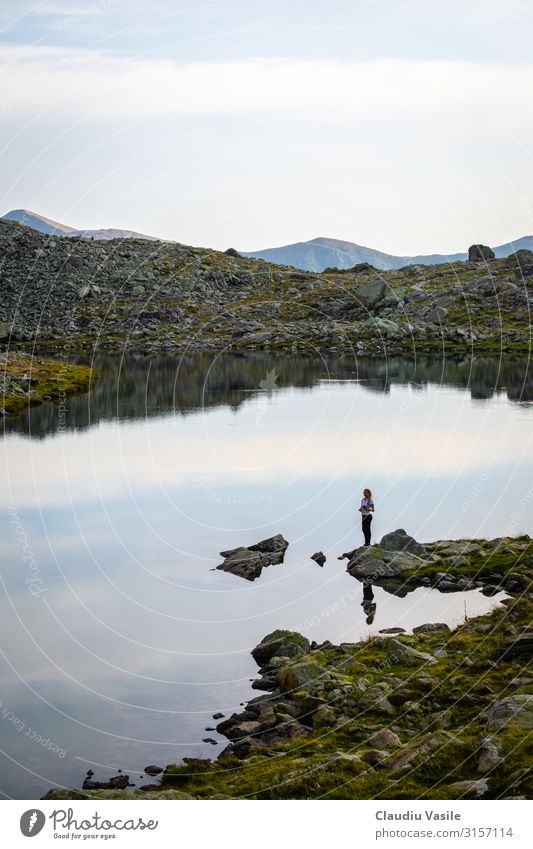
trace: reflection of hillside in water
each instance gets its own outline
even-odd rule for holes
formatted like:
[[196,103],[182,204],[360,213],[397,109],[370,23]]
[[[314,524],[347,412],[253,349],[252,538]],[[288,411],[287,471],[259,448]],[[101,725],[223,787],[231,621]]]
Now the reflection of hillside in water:
[[422,388],[431,385],[467,389],[473,399],[490,399],[497,392],[505,392],[508,399],[515,402],[533,402],[533,382],[527,359],[501,361],[497,359],[427,360],[354,358],[349,356],[320,358],[258,352],[241,356],[233,354],[193,354],[180,357],[159,355],[95,356],[93,363],[99,375],[92,393],[66,400],[67,414],[61,422],[56,405],[46,404],[5,424],[6,431],[41,437],[63,430],[79,430],[95,425],[102,420],[133,420],[167,413],[186,414],[224,405],[237,409],[272,383],[281,389],[292,386],[312,388],[323,380],[359,380],[366,391],[387,393],[392,385]]

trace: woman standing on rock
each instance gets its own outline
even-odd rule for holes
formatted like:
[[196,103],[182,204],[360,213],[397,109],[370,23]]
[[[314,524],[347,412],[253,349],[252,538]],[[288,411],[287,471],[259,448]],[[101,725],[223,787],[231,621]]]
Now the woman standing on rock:
[[372,513],[375,512],[374,503],[372,499],[372,494],[370,489],[366,488],[363,491],[363,496],[359,510],[362,517],[362,529],[365,541],[364,547],[369,547],[371,543],[371,531]]

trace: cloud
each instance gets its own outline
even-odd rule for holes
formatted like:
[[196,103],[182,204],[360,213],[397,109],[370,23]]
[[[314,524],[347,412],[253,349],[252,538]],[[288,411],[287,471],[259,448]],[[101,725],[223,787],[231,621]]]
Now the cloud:
[[[246,121],[278,120],[350,123],[371,120],[378,123],[432,117],[444,123],[489,118],[494,125],[519,126],[522,132],[533,119],[528,102],[533,83],[533,67],[441,61],[375,60],[362,62],[280,59],[181,63],[170,60],[139,60],[97,52],[45,47],[19,48],[5,45],[0,50],[0,85],[3,91],[17,93],[8,115],[21,119],[38,116],[52,120],[114,122],[151,120]],[[497,109],[498,121],[493,120]]]

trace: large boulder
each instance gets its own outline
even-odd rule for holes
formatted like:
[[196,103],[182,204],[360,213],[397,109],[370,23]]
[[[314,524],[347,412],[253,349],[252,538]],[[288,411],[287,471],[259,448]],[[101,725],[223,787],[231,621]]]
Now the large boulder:
[[219,570],[225,571],[253,582],[261,573],[263,568],[270,565],[276,565],[283,562],[286,550],[289,544],[280,533],[270,538],[261,541],[254,545],[247,547],[242,547],[220,552],[221,556],[225,558],[223,562],[216,567]]
[[496,255],[490,247],[480,244],[474,244],[469,247],[468,252],[468,262],[482,262],[494,259]]
[[410,552],[417,555],[422,555],[424,552],[424,547],[419,543],[403,529],[401,528],[383,535],[378,547],[387,551],[400,552]]
[[506,697],[493,703],[487,710],[487,729],[490,731],[496,731],[508,727],[529,728],[533,729],[533,695],[529,694],[520,694]]
[[272,537],[263,540],[254,545],[248,547],[250,551],[254,551],[262,553],[272,553],[277,555],[284,554],[289,544],[285,539],[282,534],[277,534]]
[[310,650],[310,644],[308,640],[299,633],[288,630],[278,629],[263,638],[259,644],[253,649],[251,653],[255,661],[260,667],[264,666],[274,657],[292,657],[300,653],[304,653]]
[[533,251],[526,249],[521,249],[510,255],[509,260],[514,262],[517,267],[518,276],[529,277],[533,276]]
[[377,304],[384,296],[386,291],[386,283],[381,280],[377,280],[358,286],[355,292],[356,296],[365,307],[370,308]]
[[407,551],[387,551],[377,546],[369,548],[362,548],[355,550],[347,565],[347,570],[354,578],[366,578],[377,579],[394,578],[400,576],[402,572],[419,567],[422,563],[419,557]]
[[289,693],[301,690],[308,691],[323,686],[329,675],[324,668],[314,661],[305,658],[300,661],[291,664],[279,670],[277,674],[278,683],[282,691]]

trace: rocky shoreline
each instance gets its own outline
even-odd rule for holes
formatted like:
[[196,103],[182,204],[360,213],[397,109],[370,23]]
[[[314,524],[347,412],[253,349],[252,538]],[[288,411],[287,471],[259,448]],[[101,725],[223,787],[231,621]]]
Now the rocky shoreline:
[[522,250],[505,259],[496,259],[481,246],[472,246],[469,261],[438,265],[411,265],[395,271],[382,271],[363,263],[347,270],[329,269],[319,274],[245,258],[232,249],[222,252],[165,242],[136,239],[117,239],[104,242],[78,238],[49,237],[11,221],[0,221],[0,276],[3,297],[0,306],[0,345],[45,345],[49,350],[162,351],[345,351],[359,354],[443,354],[529,352],[531,341],[530,309],[533,302],[533,251]]
[[371,579],[389,591],[402,594],[414,586],[434,586],[443,591],[477,588],[507,592],[505,600],[491,614],[466,621],[454,630],[441,623],[422,623],[409,636],[398,629],[357,643],[315,644],[296,632],[278,630],[266,636],[251,652],[260,669],[254,688],[264,692],[249,701],[241,712],[222,718],[215,729],[230,741],[217,760],[185,758],[181,764],[149,767],[162,783],[128,790],[128,776],[117,776],[96,788],[89,777],[82,790],[52,789],[44,799],[118,798],[259,798],[382,798],[386,799],[531,798],[533,794],[533,672],[530,667],[533,645],[532,613],[533,542],[528,536],[491,540],[444,540],[422,545],[400,529],[385,536],[379,545],[347,553],[348,571],[359,580]]
[[69,363],[63,360],[37,357],[23,352],[0,353],[0,419],[21,413],[29,408],[47,401],[62,403],[66,398],[88,391],[96,378],[95,370],[85,365]]

